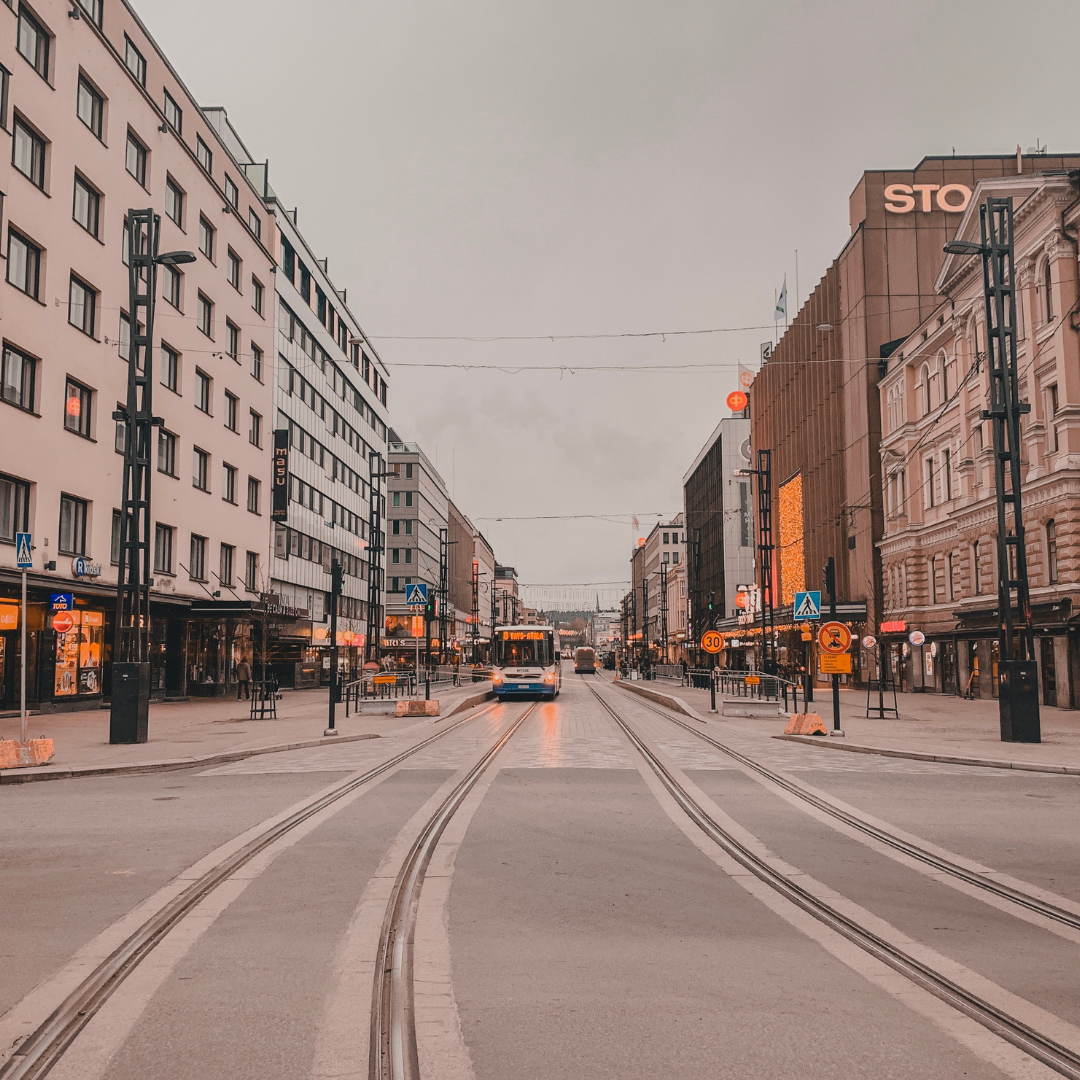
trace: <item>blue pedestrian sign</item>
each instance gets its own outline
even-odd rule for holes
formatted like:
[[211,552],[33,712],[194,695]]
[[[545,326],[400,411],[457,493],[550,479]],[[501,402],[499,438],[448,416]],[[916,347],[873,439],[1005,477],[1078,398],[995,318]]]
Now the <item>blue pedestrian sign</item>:
[[426,605],[427,601],[427,585],[424,583],[410,584],[407,589],[406,603],[411,606],[416,605]]
[[18,569],[29,569],[33,567],[32,554],[32,534],[25,532],[18,532],[16,535],[16,564]]
[[821,591],[796,592],[793,607],[793,621],[804,621],[819,620],[821,611]]

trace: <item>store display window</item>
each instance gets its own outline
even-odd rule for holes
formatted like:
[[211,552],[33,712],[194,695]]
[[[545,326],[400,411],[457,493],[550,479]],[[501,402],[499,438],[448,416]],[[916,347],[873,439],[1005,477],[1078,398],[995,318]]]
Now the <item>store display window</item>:
[[69,630],[57,633],[54,697],[60,697],[101,694],[101,669],[104,634],[104,613],[99,611],[75,610],[68,613],[73,621]]

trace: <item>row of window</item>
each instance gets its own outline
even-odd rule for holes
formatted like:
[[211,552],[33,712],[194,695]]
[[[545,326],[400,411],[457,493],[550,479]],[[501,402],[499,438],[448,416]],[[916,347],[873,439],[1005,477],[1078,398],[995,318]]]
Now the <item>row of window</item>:
[[363,497],[367,495],[367,482],[362,479],[359,474],[326,448],[308,432],[283,414],[279,414],[282,426],[287,426],[289,433],[289,444],[307,457],[326,470],[333,481],[340,481],[347,487]]
[[[357,388],[352,384],[338,364],[330,357],[283,300],[279,300],[279,325],[282,335],[290,342],[297,343],[302,351],[325,376],[338,396],[349,403],[377,434],[380,440],[386,440],[385,426]],[[379,398],[386,405],[385,383]],[[357,356],[361,355],[357,345]]]
[[[92,503],[69,493],[61,493],[57,542],[58,554],[80,556],[88,555],[88,525]],[[30,484],[16,478],[0,475],[0,541],[13,542],[17,532],[29,531]],[[156,522],[153,558],[154,573],[175,575],[174,559],[176,527]],[[186,568],[192,581],[206,582],[208,538],[192,533],[189,564]],[[221,543],[218,579],[225,588],[234,586],[235,547]],[[122,513],[115,508],[112,512],[110,562],[119,566],[121,549]],[[250,591],[256,591],[258,575],[258,553],[248,551],[246,555],[244,584]]]
[[298,396],[324,423],[333,435],[338,436],[367,461],[371,460],[374,450],[325,398],[317,392],[313,385],[298,372],[283,355],[279,354],[279,373],[281,377],[281,389],[287,389],[290,396]]
[[337,559],[346,575],[363,579],[365,575],[365,563],[358,557],[336,549],[329,545],[289,527],[279,525],[275,529],[275,556],[282,559],[293,557],[320,564],[329,573],[332,559]]
[[[316,284],[314,307],[316,316],[357,370],[361,372],[365,384],[369,386],[384,406],[387,402],[387,384],[358,342],[352,342],[347,324],[340,317],[320,287]],[[312,275],[302,260],[298,259],[294,249],[286,237],[282,236],[280,273],[297,289],[305,303],[312,308]],[[282,308],[292,317],[282,320],[282,327],[290,340],[294,340],[298,325],[303,330],[303,325],[289,310],[287,305],[282,302]],[[385,438],[385,432],[379,436]]]
[[366,538],[368,530],[367,523],[362,518],[300,478],[290,474],[289,479],[289,500],[309,509],[322,518],[331,527],[340,526],[350,533]]

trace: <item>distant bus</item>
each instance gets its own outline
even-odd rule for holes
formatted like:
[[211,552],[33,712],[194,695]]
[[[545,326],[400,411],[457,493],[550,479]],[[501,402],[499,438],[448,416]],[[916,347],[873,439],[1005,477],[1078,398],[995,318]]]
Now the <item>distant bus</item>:
[[575,673],[595,673],[596,669],[596,653],[592,648],[586,647],[578,647],[574,653]]
[[514,626],[495,627],[492,683],[495,696],[500,699],[522,696],[538,696],[554,699],[561,689],[561,657],[555,642],[555,632],[552,626]]

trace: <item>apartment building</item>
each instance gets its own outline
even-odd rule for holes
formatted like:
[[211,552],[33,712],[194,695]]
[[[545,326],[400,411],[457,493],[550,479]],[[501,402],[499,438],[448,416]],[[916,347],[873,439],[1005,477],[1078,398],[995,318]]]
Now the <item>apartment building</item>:
[[[151,679],[155,697],[227,691],[236,661],[252,655],[251,608],[266,570],[270,547],[269,467],[273,420],[272,364],[274,335],[272,231],[262,199],[167,59],[124,0],[40,0],[33,6],[0,4],[0,123],[12,138],[12,155],[0,164],[5,281],[0,284],[3,336],[0,405],[0,603],[10,605],[18,595],[14,534],[32,532],[34,549],[29,582],[29,699],[36,709],[97,707],[110,682],[125,429],[113,414],[126,401],[129,318],[126,212],[149,207],[161,216],[159,251],[192,251],[197,259],[184,267],[158,267],[152,355],[156,470],[152,479]],[[17,691],[17,632],[0,631],[0,708],[12,707]],[[71,628],[57,633],[51,615],[56,606],[70,608]]]
[[663,651],[665,644],[670,645],[673,639],[672,616],[668,604],[667,579],[676,568],[685,568],[686,535],[684,514],[681,512],[669,521],[657,523],[648,534],[642,547],[642,583],[639,587],[639,620],[643,623],[648,643]]

